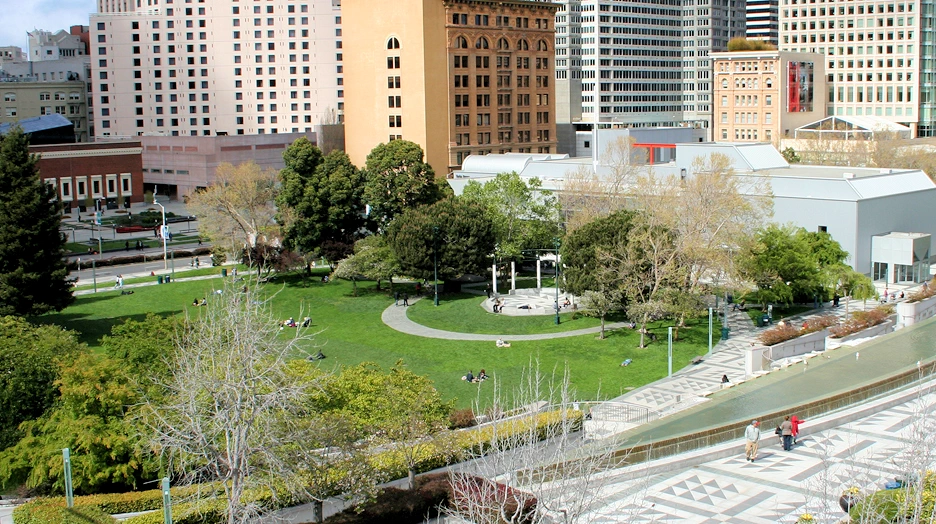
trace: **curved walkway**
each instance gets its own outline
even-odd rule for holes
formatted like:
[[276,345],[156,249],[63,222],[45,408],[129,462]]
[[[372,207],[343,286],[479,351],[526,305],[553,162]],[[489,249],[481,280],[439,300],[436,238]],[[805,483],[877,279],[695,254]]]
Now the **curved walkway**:
[[[521,341],[542,340],[577,336],[597,333],[601,330],[600,326],[563,332],[525,335],[504,335],[464,333],[447,331],[427,327],[410,320],[406,314],[406,307],[402,306],[390,305],[382,314],[381,319],[386,325],[395,330],[406,334],[428,338],[449,340],[488,341],[495,341],[499,339],[508,339],[512,342]],[[624,322],[606,324],[605,330],[621,328],[626,324]],[[409,300],[413,303],[422,298]]]

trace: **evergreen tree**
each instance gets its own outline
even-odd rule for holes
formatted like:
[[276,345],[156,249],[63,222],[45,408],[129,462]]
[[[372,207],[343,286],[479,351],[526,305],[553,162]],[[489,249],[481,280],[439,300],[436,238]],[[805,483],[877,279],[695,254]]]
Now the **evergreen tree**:
[[65,240],[60,232],[61,217],[54,188],[40,180],[37,167],[38,157],[29,154],[27,137],[20,128],[14,128],[0,138],[0,315],[29,315],[61,310],[71,303],[73,299],[64,256]]

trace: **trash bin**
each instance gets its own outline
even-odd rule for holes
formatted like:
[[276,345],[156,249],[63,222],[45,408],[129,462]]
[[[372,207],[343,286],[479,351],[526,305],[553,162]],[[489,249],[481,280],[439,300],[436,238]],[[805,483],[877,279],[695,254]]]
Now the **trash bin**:
[[761,322],[762,326],[766,326],[770,324],[771,323],[771,319],[769,315],[765,314],[761,316]]
[[721,330],[721,339],[724,340],[728,340],[729,336],[729,328],[727,327],[722,327]]
[[159,284],[163,284],[164,282],[164,278],[162,275],[158,275],[160,276],[157,276],[157,283]]
[[221,276],[226,278],[228,273],[226,268],[222,268],[221,271]]
[[167,283],[167,284],[171,282],[171,276],[167,275],[166,275],[164,279],[165,283]]
[[762,317],[757,317],[756,322],[756,327],[764,327],[765,323],[764,322],[764,318]]

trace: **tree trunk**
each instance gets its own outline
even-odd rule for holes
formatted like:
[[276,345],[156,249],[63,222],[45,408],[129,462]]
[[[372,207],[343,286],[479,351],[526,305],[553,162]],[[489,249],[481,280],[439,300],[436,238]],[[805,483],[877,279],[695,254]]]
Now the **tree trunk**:
[[599,339],[604,340],[605,338],[605,315],[603,314],[600,316],[601,326]]
[[415,480],[416,472],[414,468],[411,466],[408,470],[408,489],[410,490],[414,489],[415,485]]
[[379,291],[381,290],[381,280],[379,277],[376,282],[376,290]]
[[352,278],[353,290],[353,296],[356,297],[359,295],[357,293],[356,278]]

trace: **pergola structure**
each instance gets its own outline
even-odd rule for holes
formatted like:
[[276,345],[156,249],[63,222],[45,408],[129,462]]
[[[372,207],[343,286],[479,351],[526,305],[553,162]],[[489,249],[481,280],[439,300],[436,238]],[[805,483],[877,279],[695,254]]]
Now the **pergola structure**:
[[876,134],[886,133],[893,138],[908,139],[913,137],[910,128],[881,118],[870,116],[831,116],[800,127],[794,130],[794,138],[799,139],[873,140]]

